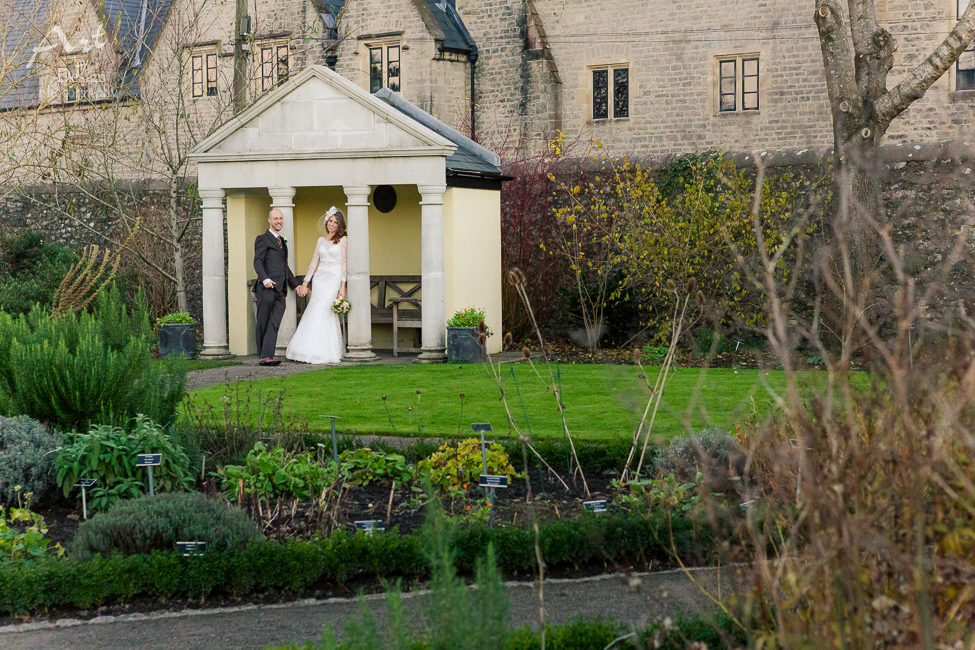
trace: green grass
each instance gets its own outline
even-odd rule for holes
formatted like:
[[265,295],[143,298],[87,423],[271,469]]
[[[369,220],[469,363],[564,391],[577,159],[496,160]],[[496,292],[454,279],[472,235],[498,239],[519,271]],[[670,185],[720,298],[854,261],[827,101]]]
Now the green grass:
[[[478,365],[402,365],[335,368],[235,385],[223,385],[191,391],[193,405],[232,406],[239,399],[245,422],[255,423],[258,402],[267,404],[280,397],[287,428],[307,425],[310,430],[327,430],[330,422],[319,415],[338,415],[337,429],[344,433],[399,435],[417,435],[422,420],[422,435],[434,437],[470,436],[472,422],[491,422],[498,438],[510,433],[499,389],[485,367]],[[667,386],[653,432],[667,440],[688,430],[715,426],[728,429],[754,412],[765,416],[774,404],[769,389],[781,392],[785,382],[782,371],[711,369],[679,369]],[[567,424],[575,439],[600,440],[631,437],[645,409],[650,392],[635,366],[597,365],[563,365],[560,369]],[[522,400],[535,438],[562,438],[562,427],[555,399],[527,364],[515,364],[515,378],[509,372],[502,386],[517,426],[526,431]],[[801,374],[804,382],[821,384],[826,374],[815,371]],[[648,368],[650,382],[655,381],[657,368]],[[460,393],[464,394],[462,414]]]

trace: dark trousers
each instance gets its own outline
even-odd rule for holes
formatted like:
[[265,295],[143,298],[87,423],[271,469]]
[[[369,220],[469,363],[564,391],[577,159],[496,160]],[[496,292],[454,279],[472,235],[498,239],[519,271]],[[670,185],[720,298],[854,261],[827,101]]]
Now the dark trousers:
[[256,329],[256,340],[258,352],[260,359],[274,357],[278,332],[286,307],[286,296],[284,292],[274,289],[268,289],[260,285],[256,287],[257,306]]

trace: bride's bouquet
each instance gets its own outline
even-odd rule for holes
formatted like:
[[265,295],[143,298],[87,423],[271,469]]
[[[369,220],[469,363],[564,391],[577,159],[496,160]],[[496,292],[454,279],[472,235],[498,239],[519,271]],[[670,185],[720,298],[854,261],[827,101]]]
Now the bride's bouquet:
[[348,313],[351,308],[351,304],[347,300],[343,298],[339,298],[333,302],[331,307],[332,311],[338,314],[343,315]]

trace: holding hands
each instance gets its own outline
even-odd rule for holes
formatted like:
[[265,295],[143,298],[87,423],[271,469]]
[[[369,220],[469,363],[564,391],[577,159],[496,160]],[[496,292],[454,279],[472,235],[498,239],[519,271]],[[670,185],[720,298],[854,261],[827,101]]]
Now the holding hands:
[[308,295],[309,291],[307,284],[308,283],[304,283],[296,289],[296,294],[300,297],[304,297]]

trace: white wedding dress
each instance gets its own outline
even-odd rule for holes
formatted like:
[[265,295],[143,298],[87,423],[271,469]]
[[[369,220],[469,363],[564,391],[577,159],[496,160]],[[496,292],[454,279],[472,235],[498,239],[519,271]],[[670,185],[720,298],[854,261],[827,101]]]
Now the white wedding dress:
[[331,310],[342,283],[346,281],[347,269],[347,240],[344,236],[337,244],[321,236],[316,244],[315,252],[305,278],[312,278],[310,299],[287,349],[285,358],[313,364],[339,363],[345,351],[339,316]]

